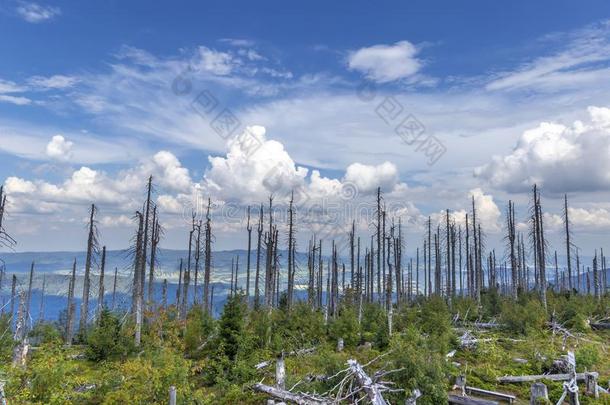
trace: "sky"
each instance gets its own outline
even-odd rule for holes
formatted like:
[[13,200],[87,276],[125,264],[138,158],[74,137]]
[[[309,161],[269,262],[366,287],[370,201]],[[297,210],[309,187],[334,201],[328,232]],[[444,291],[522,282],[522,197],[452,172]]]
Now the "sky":
[[470,2],[441,1],[317,2],[173,1],[38,2],[5,0],[0,3],[0,176],[8,201],[3,227],[16,240],[15,251],[83,250],[85,244],[87,209],[95,202],[101,242],[113,250],[127,247],[135,233],[134,213],[142,209],[146,179],[152,174],[155,187],[154,199],[165,231],[163,248],[186,248],[191,213],[204,218],[207,199],[211,198],[216,249],[244,248],[247,206],[252,205],[252,224],[258,220],[258,205],[273,194],[280,225],[292,191],[303,222],[298,228],[301,251],[312,233],[330,239],[344,237],[353,219],[365,241],[375,218],[375,193],[381,187],[389,223],[404,227],[408,253],[421,243],[427,218],[440,222],[446,209],[459,227],[474,200],[490,247],[502,249],[507,201],[516,202],[519,231],[527,234],[532,184],[540,186],[549,240],[562,253],[563,197],[567,194],[575,244],[588,255],[606,243],[610,224],[610,65],[610,10],[604,1]]

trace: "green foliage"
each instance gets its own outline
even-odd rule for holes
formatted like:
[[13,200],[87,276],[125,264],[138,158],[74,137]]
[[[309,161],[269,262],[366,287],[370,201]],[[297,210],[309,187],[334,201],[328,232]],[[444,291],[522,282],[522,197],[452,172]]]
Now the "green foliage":
[[[253,366],[262,361],[274,360],[278,354],[315,346],[315,352],[300,356],[286,355],[287,387],[300,381],[298,390],[305,392],[326,392],[340,383],[348,359],[357,359],[371,376],[379,370],[392,371],[381,378],[406,392],[388,392],[383,396],[392,403],[404,403],[405,397],[417,387],[423,394],[417,403],[426,404],[446,403],[446,396],[455,375],[466,373],[469,385],[514,393],[523,398],[530,396],[528,384],[497,386],[496,377],[503,375],[541,374],[549,371],[554,360],[565,353],[561,336],[552,336],[545,324],[550,314],[573,331],[577,331],[580,320],[595,316],[602,311],[594,298],[548,292],[548,312],[543,309],[536,293],[522,293],[518,301],[483,292],[481,306],[469,298],[455,298],[450,309],[442,297],[418,298],[412,303],[394,307],[393,332],[389,338],[387,313],[383,304],[365,304],[360,325],[355,306],[344,300],[336,318],[330,317],[326,325],[322,311],[312,309],[304,302],[295,302],[290,309],[284,299],[280,308],[248,310],[244,295],[230,297],[219,320],[214,320],[197,307],[192,309],[185,320],[178,319],[174,307],[147,313],[141,346],[136,353],[133,346],[133,326],[130,321],[121,327],[121,316],[105,311],[98,323],[86,333],[85,346],[64,347],[57,330],[52,324],[38,324],[30,334],[31,340],[42,345],[31,352],[27,368],[9,367],[13,343],[10,331],[0,338],[0,377],[9,381],[6,390],[11,403],[88,404],[166,404],[170,385],[177,386],[178,404],[256,404],[265,402],[266,396],[252,392],[251,385],[264,378],[267,384],[273,384],[274,364],[258,371]],[[610,377],[610,361],[606,351],[609,332],[585,329],[586,341],[568,340],[567,346],[575,349],[578,370],[598,371],[602,382]],[[499,314],[499,321],[508,325],[509,330],[474,331],[476,336],[485,339],[472,348],[459,349],[450,318],[458,312],[470,321]],[[556,400],[562,392],[561,383],[548,383],[551,399]],[[308,375],[336,376],[328,380],[305,380]],[[336,344],[339,337],[344,338],[345,350],[336,353]],[[509,339],[510,334],[527,334],[527,338]],[[0,318],[0,327],[8,328],[8,318]],[[372,342],[371,350],[358,345],[364,342]],[[516,357],[527,359],[526,364],[513,361]],[[594,403],[584,396],[581,403]],[[454,358],[445,356],[455,349]]]
[[[431,343],[432,339],[426,338],[413,326],[406,329],[403,334],[396,335],[392,338],[389,349],[393,351],[390,357],[392,365],[385,367],[389,370],[399,370],[392,374],[392,381],[402,388],[412,391],[418,388],[424,395],[416,402],[423,404],[438,404],[447,402],[447,395],[448,381],[445,375],[446,363],[442,354],[436,351]],[[398,398],[391,403],[398,402]],[[388,395],[388,399],[393,396]]]
[[450,314],[446,303],[441,297],[433,296],[423,304],[419,318],[418,325],[423,333],[428,335],[431,346],[436,350],[442,353],[448,352],[450,344],[454,336],[452,329]]
[[213,318],[204,311],[201,306],[194,306],[189,312],[187,318],[186,326],[184,334],[184,339],[185,351],[188,357],[193,358],[201,358],[204,352],[203,349],[210,344],[209,338],[214,329],[215,325]]
[[230,360],[234,360],[238,352],[240,341],[244,327],[244,319],[246,308],[245,300],[243,294],[237,294],[228,298],[227,302],[224,307],[219,323],[218,343],[224,355]]
[[360,332],[357,315],[355,309],[350,307],[342,307],[339,312],[339,316],[330,322],[329,327],[329,336],[335,343],[339,338],[343,338],[345,346],[356,346],[359,342],[360,336]]
[[271,349],[277,352],[283,350],[287,351],[296,350],[314,345],[324,338],[325,333],[324,318],[322,312],[312,310],[306,303],[301,302],[293,304],[290,310],[285,307],[272,312],[271,319],[272,323],[270,332],[271,336]]
[[87,348],[86,353],[87,358],[93,361],[100,361],[110,358],[121,357],[125,357],[134,350],[133,338],[127,335],[121,327],[120,321],[117,315],[105,309],[101,314],[98,322],[88,333],[86,337]]
[[4,363],[9,362],[12,354],[13,343],[11,329],[11,317],[7,314],[0,316],[0,363]]
[[31,342],[36,344],[36,345],[52,343],[57,343],[61,342],[62,338],[62,334],[54,324],[45,322],[37,323],[32,330],[28,334]]
[[501,322],[505,324],[508,331],[513,333],[527,335],[527,334],[538,333],[545,328],[545,324],[547,320],[547,314],[537,298],[532,298],[524,294],[517,302],[506,300],[502,303],[501,317]]
[[363,308],[363,312],[361,328],[361,335],[362,333],[361,341],[374,343],[377,348],[385,348],[389,342],[389,333],[387,321],[387,315],[384,309],[380,305],[372,304],[366,304]]

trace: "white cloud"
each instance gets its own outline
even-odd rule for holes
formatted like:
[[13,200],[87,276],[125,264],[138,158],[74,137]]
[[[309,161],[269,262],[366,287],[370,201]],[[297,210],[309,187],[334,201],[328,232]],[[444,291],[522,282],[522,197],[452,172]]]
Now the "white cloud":
[[139,165],[119,172],[115,175],[111,176],[102,171],[83,166],[71,173],[70,177],[60,183],[56,184],[41,180],[28,180],[16,177],[8,177],[5,183],[5,189],[10,198],[11,212],[22,212],[39,211],[38,204],[47,204],[48,210],[59,211],[79,206],[86,206],[91,203],[103,204],[107,206],[112,206],[125,212],[131,212],[140,208],[148,176],[152,175],[155,184],[165,191],[191,193],[192,184],[188,172],[174,155],[166,151],[160,151],[152,157],[143,161]]
[[105,215],[100,218],[99,222],[102,226],[110,228],[114,227],[118,227],[129,226],[133,225],[133,220],[126,215],[121,214],[115,216]]
[[370,79],[382,83],[389,82],[409,77],[417,73],[421,67],[421,63],[416,57],[418,51],[416,47],[408,41],[400,41],[392,45],[375,45],[370,47],[366,47],[350,53],[348,60],[348,65],[349,69],[359,71],[366,75]]
[[0,102],[4,102],[11,103],[17,105],[26,105],[31,104],[32,101],[28,98],[20,96],[14,96],[10,95],[0,94]]
[[265,135],[266,131],[264,127],[258,126],[247,127],[240,136],[229,142],[229,149],[225,157],[210,157],[209,161],[211,165],[204,178],[204,187],[225,199],[255,199],[264,200],[269,193],[289,193],[291,189],[302,187],[309,170],[296,165],[281,143],[273,140],[267,140]]
[[[501,229],[501,212],[494,200],[492,194],[486,194],[481,188],[476,188],[469,191],[468,198],[462,199],[463,208],[456,210],[450,210],[450,220],[463,227],[465,226],[465,217],[468,212],[469,218],[469,226],[472,226],[472,199],[474,198],[476,213],[476,218],[477,224],[481,224],[481,228],[483,232],[498,233]],[[446,209],[431,215],[433,222],[443,224],[446,222]]]
[[216,75],[220,75],[222,76],[230,74],[234,68],[239,62],[233,58],[231,54],[211,49],[201,45],[198,49],[198,59],[195,64],[195,68],[212,73]]
[[376,191],[379,186],[383,192],[391,192],[398,182],[399,176],[397,167],[392,163],[386,161],[378,166],[374,166],[355,163],[348,166],[344,178],[344,180],[355,185],[360,193],[368,194]]
[[523,191],[529,189],[535,182],[549,191],[559,193],[563,192],[605,190],[610,186],[610,163],[607,158],[610,154],[610,108],[589,107],[590,123],[575,121],[571,126],[555,123],[543,122],[537,127],[524,132],[512,152],[504,156],[494,156],[491,162],[476,169],[475,174],[490,182],[493,186],[505,188],[510,191]]
[[21,92],[25,90],[25,88],[11,81],[0,79],[0,94]]
[[32,23],[38,23],[44,21],[49,20],[61,14],[61,10],[57,7],[42,5],[38,4],[38,3],[22,1],[18,5],[16,10],[19,16],[20,16],[26,21]]
[[46,154],[53,159],[56,159],[61,161],[65,161],[69,160],[72,156],[73,152],[72,153],[73,142],[66,140],[63,136],[58,134],[53,136],[52,140],[47,144],[46,149]]
[[77,83],[78,83],[79,79],[75,77],[62,75],[54,75],[49,77],[39,76],[33,76],[28,79],[28,84],[38,89],[44,90],[51,89],[64,89],[72,87]]
[[[489,90],[498,91],[536,90],[546,92],[563,92],[569,89],[575,89],[591,85],[597,82],[606,80],[610,71],[606,66],[610,58],[610,45],[608,38],[610,24],[607,20],[602,22],[573,32],[550,36],[561,44],[559,49],[546,55],[534,59],[513,70],[494,75],[485,87]],[[547,48],[553,49],[552,44],[542,44]]]

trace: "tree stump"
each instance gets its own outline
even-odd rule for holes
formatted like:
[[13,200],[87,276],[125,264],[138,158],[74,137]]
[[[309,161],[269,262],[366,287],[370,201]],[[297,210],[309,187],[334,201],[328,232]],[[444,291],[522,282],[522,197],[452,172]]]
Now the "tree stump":
[[277,358],[276,365],[276,387],[280,389],[285,389],[285,366],[284,355],[283,353]]
[[342,352],[344,348],[344,342],[343,338],[339,338],[337,344],[337,352]]
[[591,395],[595,397],[593,398],[599,398],[599,393],[598,389],[597,376],[591,373],[585,373],[585,391],[586,395]]
[[169,391],[169,405],[176,405],[177,401],[176,388],[175,386],[170,386]]
[[539,382],[532,384],[531,388],[530,405],[535,405],[543,403],[547,403],[549,399],[548,396],[548,391],[546,385],[543,383]]

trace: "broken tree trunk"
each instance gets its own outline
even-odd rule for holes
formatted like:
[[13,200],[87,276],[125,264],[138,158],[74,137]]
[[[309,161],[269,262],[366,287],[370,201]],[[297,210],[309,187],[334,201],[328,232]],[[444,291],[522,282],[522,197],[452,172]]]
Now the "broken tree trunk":
[[548,401],[548,393],[546,385],[543,383],[537,382],[531,385],[531,390],[530,401],[530,405],[535,405],[542,402],[545,403]]
[[468,397],[465,397],[457,395],[448,395],[448,404],[465,405],[498,405],[498,402],[494,401],[480,399],[476,399]]
[[285,369],[285,364],[284,357],[283,353],[277,358],[276,367],[276,387],[279,389],[285,389],[285,378],[286,374]]
[[387,403],[383,397],[378,385],[369,377],[363,369],[361,365],[354,359],[351,359],[347,362],[351,371],[355,376],[358,384],[363,390],[366,394],[369,399],[370,403],[374,405],[387,405]]
[[[511,383],[532,382],[541,380],[558,381],[568,381],[572,379],[574,375],[571,373],[567,373],[563,374],[557,374],[535,375],[514,376],[510,376],[498,377],[496,380],[501,383]],[[579,381],[585,381],[586,373],[576,373],[576,379]],[[596,372],[589,373],[598,377],[598,373]]]
[[331,400],[320,399],[304,394],[299,394],[288,391],[259,383],[253,385],[252,389],[255,391],[265,393],[275,398],[279,399],[283,401],[288,401],[296,404],[303,405],[327,405],[331,404]]

